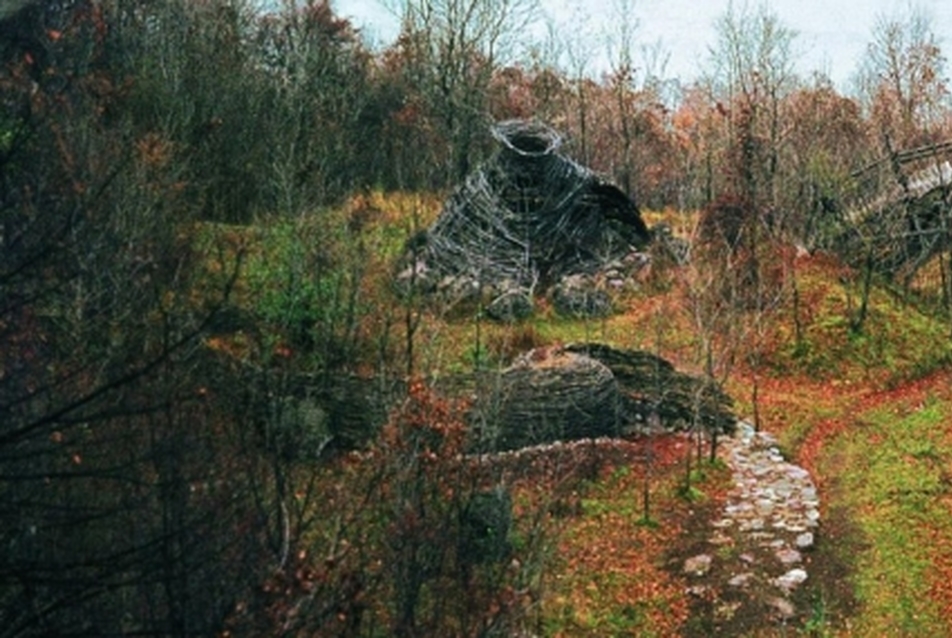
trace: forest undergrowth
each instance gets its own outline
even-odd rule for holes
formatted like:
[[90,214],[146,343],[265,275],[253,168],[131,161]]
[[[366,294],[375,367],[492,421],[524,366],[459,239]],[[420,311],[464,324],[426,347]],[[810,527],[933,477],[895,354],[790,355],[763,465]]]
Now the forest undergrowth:
[[[778,626],[765,612],[761,635],[789,635],[791,628],[807,635],[879,635],[945,632],[944,612],[952,602],[945,578],[952,566],[952,519],[948,494],[952,432],[946,424],[952,401],[945,364],[950,354],[947,324],[899,298],[887,287],[873,289],[862,332],[850,326],[858,292],[856,276],[830,256],[800,255],[795,263],[799,300],[795,309],[788,294],[765,317],[757,370],[741,355],[724,380],[740,417],[760,416],[760,426],[778,436],[786,456],[810,470],[820,489],[823,514],[816,560],[825,557],[836,569],[819,569],[806,587],[811,606],[800,613],[793,626]],[[642,438],[594,445],[559,471],[522,468],[512,483],[514,550],[510,567],[494,577],[514,579],[503,587],[510,612],[519,606],[519,623],[545,635],[682,635],[692,609],[683,577],[673,566],[690,551],[689,543],[707,528],[731,481],[723,465],[696,464],[690,498],[684,498],[683,458],[694,445],[681,434],[660,439]],[[376,306],[393,314],[368,313],[355,329],[370,334],[391,331],[373,354],[399,360],[409,336],[419,340],[417,368],[440,376],[479,366],[503,366],[519,353],[533,347],[584,340],[658,352],[686,370],[700,371],[684,282],[677,273],[654,277],[615,299],[617,314],[599,321],[559,319],[543,300],[526,323],[503,325],[480,320],[478,307],[462,306],[438,310],[422,302],[409,324],[387,281],[402,238],[414,231],[406,215],[431,220],[436,202],[372,194],[353,201],[340,223],[363,219],[357,244],[368,247],[361,303],[391,298]],[[248,259],[254,268],[279,270],[299,257],[281,261],[283,246],[263,242]],[[256,300],[253,287],[269,280],[260,273],[237,285],[239,299]],[[284,333],[269,347],[292,360],[297,346]],[[431,586],[422,584],[423,607],[434,613]],[[309,236],[305,227],[289,235],[272,235],[279,243]],[[218,338],[209,345],[227,350],[237,341]],[[379,611],[378,622],[386,623],[392,612]],[[798,313],[799,335],[793,333],[794,313]],[[499,618],[502,602],[489,605]],[[756,371],[757,398],[750,395]],[[274,282],[286,281],[287,273],[279,272]]]

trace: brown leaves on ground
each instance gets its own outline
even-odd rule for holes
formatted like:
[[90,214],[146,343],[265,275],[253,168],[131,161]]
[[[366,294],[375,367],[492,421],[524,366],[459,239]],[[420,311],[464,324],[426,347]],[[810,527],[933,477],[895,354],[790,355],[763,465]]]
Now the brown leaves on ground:
[[[672,546],[677,545],[692,514],[689,504],[676,495],[683,459],[689,447],[687,438],[673,435],[651,440],[612,443],[614,450],[608,454],[596,480],[584,486],[577,496],[579,505],[559,536],[558,551],[559,561],[545,601],[547,627],[553,636],[603,635],[638,635],[677,636],[688,617],[689,609],[684,583],[664,567]],[[645,520],[642,498],[647,470],[651,518]]]

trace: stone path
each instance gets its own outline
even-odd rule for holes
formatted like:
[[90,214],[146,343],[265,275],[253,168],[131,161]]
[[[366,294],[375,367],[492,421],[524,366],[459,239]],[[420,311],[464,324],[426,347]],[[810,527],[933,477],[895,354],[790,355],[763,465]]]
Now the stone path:
[[[709,539],[712,551],[687,559],[683,572],[700,582],[690,590],[699,596],[712,587],[725,593],[719,613],[726,620],[744,605],[755,605],[776,620],[786,621],[798,614],[790,595],[809,578],[806,555],[814,545],[820,516],[817,490],[808,472],[784,459],[774,438],[767,432],[756,433],[751,425],[741,422],[735,435],[723,441],[719,453],[732,470],[734,486],[729,493],[723,510],[713,522],[713,532]],[[709,573],[727,581],[712,583],[702,577]]]

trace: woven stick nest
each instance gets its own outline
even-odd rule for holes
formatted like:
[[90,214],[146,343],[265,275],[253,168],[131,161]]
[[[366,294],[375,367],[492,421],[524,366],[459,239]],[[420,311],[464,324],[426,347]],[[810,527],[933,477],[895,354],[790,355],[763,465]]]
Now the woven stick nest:
[[595,271],[608,260],[618,258],[647,243],[650,236],[634,202],[625,194],[587,168],[558,153],[562,139],[555,130],[537,121],[512,120],[496,124],[492,133],[501,146],[494,156],[466,179],[447,200],[437,220],[426,233],[422,251],[416,241],[413,256],[424,264],[430,279],[463,278],[474,285],[533,291],[539,282],[545,287],[566,274]]
[[671,363],[648,352],[618,349],[603,344],[586,343],[531,350],[518,358],[509,368],[499,372],[492,383],[478,391],[471,419],[474,449],[481,451],[511,450],[544,443],[623,435],[650,431],[652,423],[667,430],[690,429],[695,423],[708,433],[731,433],[735,428],[736,418],[731,409],[731,399],[716,385],[676,370]]

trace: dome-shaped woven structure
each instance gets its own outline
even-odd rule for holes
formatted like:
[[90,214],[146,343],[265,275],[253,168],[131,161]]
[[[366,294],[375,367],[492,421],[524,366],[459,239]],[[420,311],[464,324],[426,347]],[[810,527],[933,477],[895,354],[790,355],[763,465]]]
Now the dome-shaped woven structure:
[[609,260],[616,259],[647,243],[650,235],[633,200],[590,170],[559,153],[562,137],[552,128],[537,121],[510,120],[497,124],[492,131],[501,146],[494,156],[466,179],[447,200],[438,218],[426,234],[426,243],[416,256],[429,273],[441,278],[461,278],[481,285],[532,291],[538,282],[546,286],[567,274],[594,271]]

